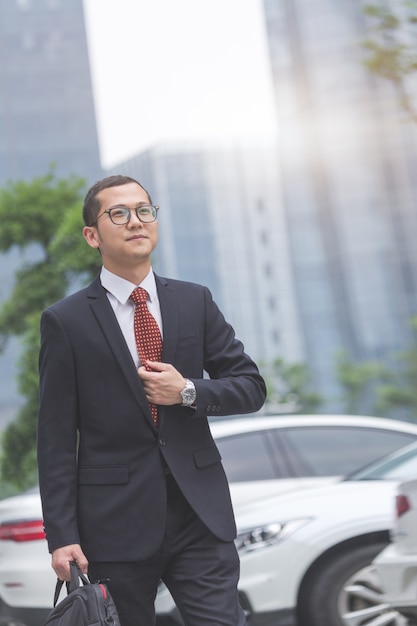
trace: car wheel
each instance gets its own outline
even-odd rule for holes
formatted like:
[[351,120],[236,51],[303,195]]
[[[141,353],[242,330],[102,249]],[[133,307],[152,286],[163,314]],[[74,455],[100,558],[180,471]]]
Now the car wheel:
[[[394,616],[389,614],[386,605],[382,606],[380,602],[380,591],[374,581],[367,578],[368,592],[360,597],[356,594],[356,583],[363,574],[364,570],[369,567],[374,557],[386,546],[386,541],[369,545],[359,545],[351,547],[346,551],[335,554],[317,566],[310,576],[300,594],[298,610],[298,626],[405,626],[408,621],[397,621],[403,619],[396,611]],[[386,613],[387,621],[381,616]],[[373,621],[378,617],[380,621]]]
[[362,625],[367,626],[379,625],[384,626],[412,626],[415,622],[411,622],[392,607],[385,603],[379,579],[376,570],[372,565],[369,565],[355,573],[346,583],[339,599],[339,606],[342,617],[343,624],[347,626],[358,626]]

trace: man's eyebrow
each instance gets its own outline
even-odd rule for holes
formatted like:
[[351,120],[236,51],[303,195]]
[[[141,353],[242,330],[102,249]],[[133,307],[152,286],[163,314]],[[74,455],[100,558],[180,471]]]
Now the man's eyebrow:
[[119,208],[123,208],[134,209],[140,207],[146,206],[150,206],[152,205],[148,202],[142,201],[144,202],[140,202],[134,205],[129,206],[129,205],[121,203],[119,204],[113,205],[108,209]]

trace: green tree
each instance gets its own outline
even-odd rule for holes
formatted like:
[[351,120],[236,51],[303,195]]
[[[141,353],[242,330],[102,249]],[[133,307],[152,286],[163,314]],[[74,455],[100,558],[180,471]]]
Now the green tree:
[[371,26],[370,36],[364,41],[364,46],[368,53],[365,64],[372,73],[391,82],[397,92],[401,106],[411,119],[417,123],[417,110],[410,94],[410,77],[417,72],[417,52],[416,39],[417,17],[417,0],[402,0],[397,7],[397,12],[393,11],[386,2],[377,4],[366,5],[364,9],[365,14],[370,18]]
[[417,315],[410,320],[413,331],[413,335],[414,339],[413,344],[407,351],[400,353],[398,357],[399,365],[397,373],[392,375],[389,381],[378,389],[378,408],[383,413],[388,413],[394,410],[404,409],[408,416],[417,421]]
[[303,364],[286,364],[282,358],[277,358],[271,363],[260,363],[260,370],[265,380],[267,388],[267,397],[265,405],[268,411],[280,413],[314,413],[322,405],[323,399],[319,394],[311,390],[311,385],[310,376],[307,367]]
[[2,435],[2,448],[0,460],[0,476],[5,483],[21,489],[34,484],[36,480],[35,436],[38,407],[38,377],[39,323],[41,311],[53,302],[65,296],[76,277],[88,278],[99,270],[100,260],[96,252],[87,246],[80,235],[83,226],[80,210],[85,181],[80,178],[57,179],[52,168],[46,175],[30,181],[9,182],[0,192],[0,251],[6,252],[16,247],[32,261],[24,261],[15,274],[15,284],[10,296],[0,308],[0,349],[4,349],[7,340],[12,336],[20,337],[22,351],[18,366],[18,389],[25,402],[14,420],[8,425]]
[[342,400],[345,412],[350,415],[354,414],[371,413],[375,412],[375,403],[376,385],[389,376],[387,369],[379,363],[373,362],[354,363],[348,357],[345,351],[340,351],[336,356],[336,369],[338,381],[343,391]]

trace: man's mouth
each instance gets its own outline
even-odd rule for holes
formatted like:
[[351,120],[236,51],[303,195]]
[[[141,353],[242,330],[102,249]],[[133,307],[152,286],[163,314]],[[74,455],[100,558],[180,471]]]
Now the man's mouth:
[[129,241],[133,240],[146,239],[147,237],[143,235],[136,235],[131,237],[127,240]]

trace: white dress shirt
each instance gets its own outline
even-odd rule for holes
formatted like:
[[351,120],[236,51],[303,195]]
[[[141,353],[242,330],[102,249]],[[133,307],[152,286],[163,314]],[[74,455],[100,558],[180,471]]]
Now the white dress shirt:
[[161,314],[155,279],[152,268],[140,285],[136,285],[112,273],[103,266],[100,276],[102,286],[107,290],[107,295],[123,334],[136,367],[139,367],[140,361],[137,351],[134,333],[134,316],[135,304],[129,299],[132,292],[136,287],[142,287],[148,292],[149,296],[147,303],[148,309],[154,317],[157,323],[161,333],[161,337],[163,337],[162,319]]

